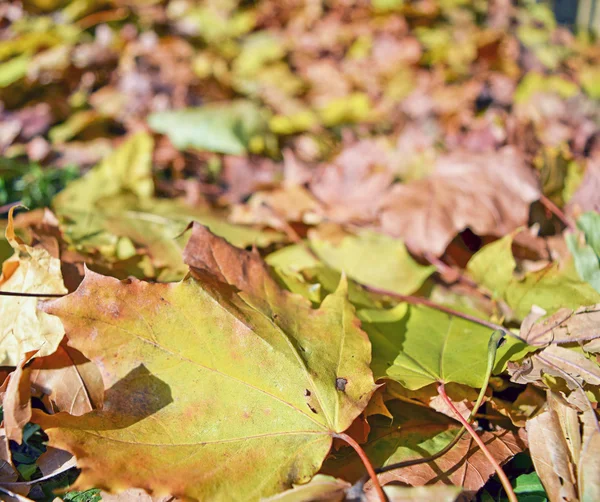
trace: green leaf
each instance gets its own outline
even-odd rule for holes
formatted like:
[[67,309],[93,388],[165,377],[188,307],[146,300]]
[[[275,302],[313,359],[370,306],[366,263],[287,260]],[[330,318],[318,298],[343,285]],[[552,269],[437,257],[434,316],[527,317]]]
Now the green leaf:
[[515,494],[519,495],[519,501],[523,500],[527,502],[542,502],[547,500],[546,494],[544,488],[538,475],[535,471],[530,473],[518,476],[513,483]]
[[99,502],[102,500],[99,489],[91,489],[81,492],[78,491],[74,492],[70,492],[65,494],[61,497],[64,501],[69,502]]
[[53,204],[58,213],[68,212],[72,209],[83,210],[94,210],[95,205],[103,199],[129,192],[141,198],[150,198],[154,192],[154,186],[152,178],[152,160],[153,142],[152,138],[148,133],[142,132],[130,137],[113,153],[81,178],[72,182],[54,199]]
[[565,235],[566,242],[574,258],[575,266],[580,277],[591,285],[596,291],[600,292],[600,214],[593,212],[588,212],[581,215],[577,222],[577,226],[581,231],[585,239],[585,243],[580,242],[582,235],[577,233],[570,233]]
[[205,105],[203,107],[153,113],[148,118],[149,126],[156,132],[167,135],[175,147],[182,149],[191,147],[216,152],[235,155],[244,155],[248,150],[251,139],[263,135],[267,128],[267,122],[261,109],[254,102],[241,100],[223,104],[219,103]]
[[414,261],[402,241],[388,236],[369,231],[365,231],[355,236],[347,235],[338,243],[311,237],[310,244],[314,251],[329,267],[344,272],[351,278],[362,284],[390,291],[404,295],[411,294],[420,288],[428,277],[436,270],[434,266],[423,266]]
[[515,275],[516,263],[512,254],[512,245],[514,234],[510,234],[495,242],[486,246],[476,253],[468,263],[467,270],[473,279],[493,293],[494,297],[504,300],[513,311],[516,317],[522,320],[530,312],[533,305],[541,307],[550,315],[560,308],[576,309],[580,307],[600,303],[600,294],[588,284],[580,279],[572,262],[568,261],[561,264],[553,263],[540,270],[519,276]]
[[6,62],[0,63],[0,88],[6,87],[26,76],[29,64],[31,60],[31,56],[27,54],[23,54],[13,58]]
[[194,208],[177,199],[157,199],[153,197],[154,189],[151,164],[153,143],[152,138],[146,133],[139,133],[126,141],[112,154],[81,178],[69,184],[53,201],[54,209],[62,221],[62,228],[67,239],[81,252],[92,254],[98,252],[109,260],[125,260],[135,255],[137,247],[143,249],[149,256],[156,271],[144,270],[144,274],[149,277],[157,277],[163,281],[181,280],[187,271],[181,253],[188,239],[188,234],[181,235],[191,221],[198,221],[207,226],[216,234],[224,237],[231,243],[240,247],[251,245],[262,247],[282,239],[282,234],[274,231],[264,230],[228,223],[225,217],[205,207]]
[[[415,390],[437,382],[464,384],[473,387],[481,387],[486,373],[489,339],[493,331],[488,328],[426,307],[401,304],[390,310],[373,309],[357,311],[363,327],[369,336],[373,347],[372,367],[375,379],[388,378],[396,381],[408,389]],[[517,350],[520,344],[512,338],[508,338],[497,354],[497,362],[502,361],[507,355]]]

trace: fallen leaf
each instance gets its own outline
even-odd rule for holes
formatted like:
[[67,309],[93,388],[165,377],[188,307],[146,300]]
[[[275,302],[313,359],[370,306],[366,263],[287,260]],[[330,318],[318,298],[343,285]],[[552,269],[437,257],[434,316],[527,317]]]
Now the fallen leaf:
[[[42,426],[50,438],[50,444],[75,453],[81,473],[76,486],[100,486],[116,490],[132,487],[144,488],[159,496],[168,494],[213,500],[254,499],[278,492],[292,483],[307,480],[317,471],[331,445],[332,433],[344,431],[364,408],[375,388],[369,368],[370,345],[347,301],[345,282],[314,311],[305,300],[279,289],[256,254],[237,249],[197,225],[184,254],[196,277],[174,284],[150,284],[134,280],[121,282],[89,272],[76,292],[44,307],[64,320],[71,344],[99,365],[107,389],[104,408],[77,418],[63,413],[48,416],[36,411],[33,419]],[[337,387],[337,378],[347,380],[343,391]]]
[[[438,502],[453,502],[458,500],[462,491],[461,487],[448,485],[437,485],[427,486],[409,487],[394,485],[386,485],[384,490],[390,502],[419,502],[425,500],[434,500]],[[367,493],[367,501],[372,502],[378,500],[375,496],[374,490],[370,489]]]
[[113,494],[103,491],[100,492],[102,502],[176,502],[180,500],[170,496],[151,496],[143,490],[137,489],[129,489],[117,494]]
[[600,199],[598,195],[600,192],[600,158],[593,158],[588,161],[586,171],[579,187],[567,204],[566,209],[571,215],[577,216],[583,212],[592,211],[600,211]]
[[93,210],[99,201],[126,192],[132,193],[143,199],[151,197],[154,192],[154,186],[152,178],[152,159],[153,141],[151,136],[146,133],[138,133],[128,139],[98,165],[91,170],[83,177],[70,183],[67,188],[57,195],[53,201],[53,205],[59,215],[69,214],[71,209],[77,209],[78,211]]
[[[362,284],[394,292],[400,294],[411,294],[420,288],[428,277],[436,270],[433,266],[423,266],[414,261],[401,240],[393,239],[387,236],[368,231],[364,231],[356,235],[346,235],[338,242],[330,242],[319,233],[311,231],[309,245],[322,260],[325,264],[334,269],[345,272],[348,276]],[[372,258],[377,255],[376,261]]]
[[381,216],[381,227],[384,232],[396,237],[401,237],[411,251],[420,254],[427,252],[440,256],[457,233],[469,228],[478,235],[503,235],[526,223],[531,202],[537,200],[540,194],[537,181],[533,173],[527,169],[520,154],[514,148],[505,148],[494,154],[481,154],[455,153],[440,158],[433,173],[429,177],[404,184],[395,184],[384,198]]
[[[318,474],[307,484],[295,486],[291,489],[274,496],[262,500],[262,502],[341,502],[351,499],[353,500],[361,494],[353,493],[349,482],[326,475]],[[451,486],[440,486],[412,487],[388,485],[383,488],[390,502],[416,502],[424,500],[435,500],[441,502],[454,502],[457,498],[461,491],[461,487]],[[368,490],[364,495],[367,502],[380,501],[379,495],[372,490]]]
[[283,492],[268,498],[262,499],[262,502],[308,502],[312,501],[335,502],[343,502],[346,497],[346,493],[351,486],[349,482],[329,476],[318,474],[307,483],[300,485],[296,485],[292,488]]
[[[50,355],[54,352],[64,335],[64,330],[59,318],[37,310],[38,298],[9,296],[0,296],[0,366],[16,366],[26,353],[33,350],[38,351],[36,356]],[[5,236],[15,252],[14,256],[3,263],[0,279],[0,290],[20,293],[53,294],[62,294],[67,292],[62,279],[59,260],[52,257],[44,248],[28,246],[15,235],[11,210]]]
[[[374,417],[368,443],[362,445],[373,465],[383,466],[414,458],[420,458],[434,454],[446,446],[454,437],[460,427],[458,423],[446,416],[422,407],[395,400],[387,403],[394,416],[394,421],[391,427],[386,417]],[[378,476],[381,483],[400,482],[415,486],[434,484],[462,486],[467,495],[471,495],[478,491],[494,473],[494,469],[470,436],[464,436],[450,452],[433,462],[421,464],[383,473]],[[527,447],[523,434],[506,431],[492,433],[486,432],[480,435],[496,460],[502,464]],[[347,448],[327,461],[322,472],[354,482],[363,476],[360,461],[355,454]]]
[[7,439],[15,441],[20,444],[23,437],[23,429],[30,419],[32,411],[30,402],[31,396],[30,392],[29,377],[31,369],[25,366],[31,359],[35,355],[37,351],[31,351],[24,354],[16,369],[9,377],[9,381],[2,401],[3,419],[5,432]]
[[9,440],[6,435],[4,428],[0,428],[0,485],[6,482],[14,482],[18,477],[18,473],[13,464],[9,447]]
[[561,308],[577,309],[582,306],[594,305],[600,302],[600,294],[589,285],[580,280],[571,262],[560,263],[552,263],[539,270],[518,276],[515,272],[517,265],[511,250],[514,235],[510,234],[484,247],[473,256],[467,266],[468,273],[476,282],[491,291],[494,296],[505,301],[518,319],[524,319],[535,304],[552,315]]
[[561,309],[551,316],[529,322],[530,316],[525,319],[521,326],[520,337],[530,345],[543,346],[551,344],[561,344],[590,341],[598,338],[600,335],[597,331],[597,326],[600,321],[600,305],[582,307],[576,310],[568,309]]
[[[598,482],[600,471],[600,466],[595,459],[596,455],[590,457],[590,449],[597,445],[600,434],[597,422],[593,433],[588,437],[582,451],[580,427],[576,412],[557,394],[549,393],[548,408],[542,413],[527,422],[527,429],[531,454],[533,462],[550,500],[593,500],[586,497],[598,493],[599,486]],[[582,481],[578,484],[578,477]]]
[[52,355],[35,359],[30,366],[30,384],[34,395],[42,399],[47,405],[48,410],[55,412],[63,411],[76,416],[82,415],[102,406],[104,391],[104,387],[100,373],[95,365],[74,349],[63,342]]
[[260,108],[250,101],[241,100],[228,103],[214,103],[198,108],[159,112],[152,114],[148,117],[148,123],[155,132],[167,134],[173,145],[181,150],[190,147],[233,155],[242,155],[247,152],[251,141],[254,137],[261,137],[267,129],[267,123]]
[[[206,207],[194,208],[177,199],[171,200],[153,198],[154,186],[151,169],[152,138],[144,133],[139,133],[125,142],[108,158],[62,192],[54,200],[54,206],[61,219],[61,227],[68,242],[84,254],[99,253],[110,262],[122,262],[134,257],[138,251],[147,253],[156,271],[151,271],[141,263],[138,272],[124,275],[155,276],[162,281],[181,280],[187,271],[180,255],[189,236],[181,234],[192,220],[200,221],[210,227],[212,231],[225,237],[235,245],[243,247],[250,245],[264,246],[282,239],[282,234],[272,231],[232,224],[227,221],[225,216],[212,211]],[[117,174],[111,175],[113,168]]]
[[393,180],[393,174],[387,167],[389,154],[383,143],[372,140],[364,140],[352,145],[343,150],[332,163],[321,166],[310,185],[310,189],[317,199],[324,204],[327,217],[336,222],[361,221],[372,221],[376,216],[382,204],[384,195]]
[[581,232],[565,234],[565,239],[570,251],[574,258],[575,266],[580,277],[591,285],[596,291],[600,292],[600,217],[598,213],[594,212],[588,212],[581,215],[577,221],[577,226]]
[[[492,331],[488,328],[426,307],[401,304],[390,310],[371,309],[357,311],[362,323],[363,329],[369,334],[373,348],[372,370],[376,379],[385,378],[394,380],[410,390],[415,390],[437,382],[449,383],[453,382],[460,383],[473,387],[481,387],[486,371],[487,364],[488,344]],[[498,352],[497,362],[515,345],[514,339],[509,339]]]

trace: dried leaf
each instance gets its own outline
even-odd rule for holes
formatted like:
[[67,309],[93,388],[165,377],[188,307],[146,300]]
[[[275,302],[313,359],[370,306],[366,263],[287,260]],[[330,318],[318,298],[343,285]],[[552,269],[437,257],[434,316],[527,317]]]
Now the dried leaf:
[[528,171],[520,154],[514,149],[506,148],[491,156],[487,154],[478,155],[463,153],[452,154],[438,160],[435,172],[428,178],[394,186],[385,198],[381,218],[381,226],[384,232],[403,239],[409,249],[418,254],[429,253],[440,256],[457,233],[469,228],[479,235],[502,235],[526,223],[530,204],[538,198],[540,194],[537,181],[533,173]]
[[104,387],[100,373],[94,364],[88,360],[76,350],[63,343],[58,348],[56,352],[49,356],[35,359],[30,366],[30,384],[35,394],[49,404],[47,409],[57,412],[63,411],[76,416],[82,415],[94,409],[102,406],[104,391]]
[[543,319],[539,320],[534,324],[527,323],[527,319],[522,323],[520,334],[521,338],[530,345],[543,346],[551,344],[563,344],[575,342],[582,342],[597,339],[600,335],[597,327],[600,322],[600,304],[595,306],[583,307],[576,310],[568,309],[561,309],[551,316]]
[[24,427],[30,420],[32,411],[30,401],[31,398],[29,380],[31,369],[25,366],[31,359],[35,355],[37,351],[30,351],[25,354],[15,370],[9,377],[9,381],[2,402],[2,407],[4,415],[4,422],[6,437],[18,443],[22,443],[22,432]]
[[[26,353],[33,350],[37,351],[37,356],[49,355],[54,352],[64,335],[64,330],[59,319],[37,309],[38,298],[0,296],[0,366],[16,366]],[[42,294],[46,293],[55,294],[67,293],[62,279],[59,260],[51,256],[45,249],[28,246],[15,235],[11,210],[5,236],[15,251],[15,255],[2,264],[2,274],[0,278],[0,290],[13,292]]]
[[[371,433],[368,441],[363,447],[373,464],[382,466],[414,458],[420,458],[434,454],[449,443],[460,428],[459,424],[448,417],[422,407],[399,401],[391,401],[387,403],[394,416],[394,424],[390,427],[389,420],[383,417],[375,417],[371,423]],[[494,469],[485,456],[469,436],[465,436],[450,452],[433,462],[417,465],[380,474],[379,478],[382,483],[389,483],[395,481],[415,486],[431,484],[453,485],[462,486],[467,493],[473,493],[479,490],[493,473]],[[507,431],[494,433],[484,432],[482,437],[494,457],[502,464],[527,447],[523,435]],[[364,469],[356,455],[347,448],[326,462],[323,472],[354,482],[363,476]]]

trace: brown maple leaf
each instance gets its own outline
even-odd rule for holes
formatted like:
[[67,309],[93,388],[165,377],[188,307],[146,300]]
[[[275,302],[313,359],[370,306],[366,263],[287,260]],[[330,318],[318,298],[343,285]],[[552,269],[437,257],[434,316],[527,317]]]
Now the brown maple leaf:
[[419,254],[427,252],[440,256],[457,233],[468,228],[480,235],[502,235],[527,222],[530,204],[540,196],[537,180],[533,172],[526,168],[523,158],[515,149],[507,147],[497,152],[473,155],[466,152],[453,153],[439,159],[433,174],[427,178],[404,184],[394,185],[384,199],[381,217],[381,229],[392,236],[401,237],[412,251]]

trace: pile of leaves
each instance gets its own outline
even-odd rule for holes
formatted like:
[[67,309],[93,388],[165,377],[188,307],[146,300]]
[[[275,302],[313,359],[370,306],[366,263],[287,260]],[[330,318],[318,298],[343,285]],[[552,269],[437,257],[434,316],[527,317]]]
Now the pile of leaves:
[[0,202],[6,239],[0,242],[0,399],[0,499],[14,501],[119,501],[232,500],[311,501],[600,500],[600,107],[600,47],[591,33],[573,33],[558,25],[548,5],[534,1],[398,0],[203,0],[9,0],[0,5]]

